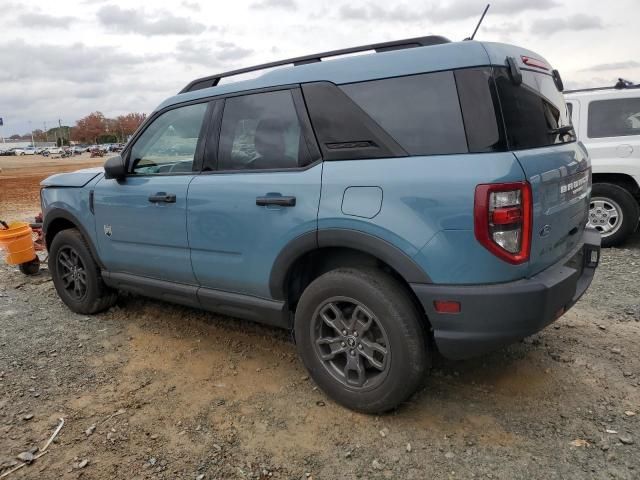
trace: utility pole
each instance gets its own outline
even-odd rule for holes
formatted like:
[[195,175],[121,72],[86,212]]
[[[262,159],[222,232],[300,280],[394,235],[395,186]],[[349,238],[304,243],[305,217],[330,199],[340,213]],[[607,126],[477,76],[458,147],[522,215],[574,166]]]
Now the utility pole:
[[48,133],[46,124],[46,120],[45,122],[43,122],[45,136],[45,140],[48,144]]
[[28,123],[30,127],[31,138],[32,142],[31,146],[35,148],[35,145],[33,133],[32,122],[30,121],[28,121]]
[[58,120],[59,128],[59,133],[60,141],[61,145],[59,146],[63,147],[64,145],[63,135],[62,132],[61,119]]

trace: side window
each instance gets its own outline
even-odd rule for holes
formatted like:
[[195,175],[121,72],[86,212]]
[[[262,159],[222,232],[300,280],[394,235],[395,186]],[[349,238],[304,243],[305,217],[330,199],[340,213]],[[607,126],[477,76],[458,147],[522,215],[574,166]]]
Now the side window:
[[567,102],[567,106],[569,118],[573,121],[573,103],[569,102]]
[[204,115],[207,108],[207,103],[200,103],[170,110],[164,113],[154,120],[136,141],[131,150],[131,172],[135,174],[166,174],[191,172]]
[[468,151],[460,106],[453,72],[448,71],[348,84],[342,86],[343,91],[353,100],[385,130],[411,155],[429,155],[463,153]]
[[220,135],[218,162],[218,170],[263,169],[275,169],[298,168],[309,163],[310,157],[305,141],[301,124],[298,117],[291,92],[286,90],[226,98]]
[[640,135],[640,97],[638,98],[627,98],[593,101],[589,103],[588,112],[588,137],[593,138],[614,137],[621,136]]

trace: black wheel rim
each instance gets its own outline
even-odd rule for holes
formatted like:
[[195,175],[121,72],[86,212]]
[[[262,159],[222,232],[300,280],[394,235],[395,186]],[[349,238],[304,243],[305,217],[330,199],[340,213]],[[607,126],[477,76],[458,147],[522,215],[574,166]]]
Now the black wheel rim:
[[381,384],[390,369],[390,344],[385,330],[375,315],[363,303],[348,297],[334,297],[326,301],[315,311],[311,327],[312,340],[315,352],[330,375],[342,384],[352,389],[369,389]]
[[58,275],[62,283],[62,287],[73,300],[81,300],[86,295],[87,289],[87,276],[85,266],[80,257],[75,249],[69,246],[65,246],[58,251],[57,258]]

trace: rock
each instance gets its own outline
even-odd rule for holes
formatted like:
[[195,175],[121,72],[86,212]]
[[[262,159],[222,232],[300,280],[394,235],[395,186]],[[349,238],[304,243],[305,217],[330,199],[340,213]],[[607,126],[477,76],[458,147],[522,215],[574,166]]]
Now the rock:
[[625,444],[626,445],[630,445],[634,444],[634,440],[633,439],[630,435],[624,434],[623,434],[618,437],[621,443]]
[[410,443],[407,443],[406,446],[406,450],[409,454],[412,451],[412,447]]
[[321,400],[320,400],[316,402],[316,405],[320,407],[324,407],[325,406],[325,402]]
[[611,434],[617,434],[618,432],[616,430],[610,429],[605,429],[606,433]]
[[79,462],[74,463],[73,466],[74,469],[80,469],[84,468],[88,465],[89,461],[88,459],[84,459]]
[[384,467],[381,462],[380,462],[376,459],[374,459],[371,464],[372,468],[376,470],[382,470]]
[[34,414],[32,413],[28,413],[21,418],[26,421],[31,420],[34,416]]
[[87,428],[87,429],[85,432],[86,436],[89,436],[93,434],[96,428],[96,425],[94,424]]
[[34,454],[28,451],[24,451],[26,452],[22,452],[15,458],[17,458],[23,462],[30,464],[34,459]]
[[157,463],[157,459],[154,457],[153,457],[148,460],[149,465],[153,466]]
[[629,410],[624,412],[626,416],[635,416],[636,414],[636,412]]
[[352,457],[352,453],[351,451],[347,451],[345,454],[345,458],[350,459]]
[[388,435],[389,431],[386,427],[379,431],[380,436],[384,438]]
[[633,376],[633,373],[628,371],[624,371],[623,374],[624,377],[629,377]]
[[601,330],[606,330],[606,326],[601,324],[599,324],[598,327]]
[[204,474],[200,474],[196,476],[196,480],[204,480],[205,476]]
[[450,459],[452,459],[456,456],[455,455],[454,453],[449,451],[445,453],[445,458]]
[[622,350],[621,349],[617,347],[614,347],[610,349],[611,353],[616,354],[621,354],[622,352]]

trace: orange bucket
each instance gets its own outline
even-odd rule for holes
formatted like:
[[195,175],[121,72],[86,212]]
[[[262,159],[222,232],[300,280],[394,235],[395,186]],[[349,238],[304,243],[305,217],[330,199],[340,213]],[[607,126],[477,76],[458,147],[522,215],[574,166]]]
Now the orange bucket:
[[35,259],[36,255],[34,245],[32,234],[32,230],[28,223],[20,222],[14,222],[10,224],[8,229],[0,229],[0,248],[7,252],[6,263],[13,265],[17,265],[29,262]]

